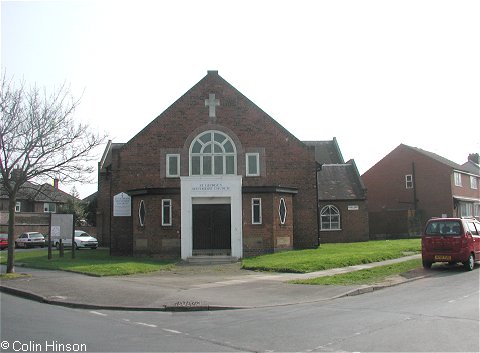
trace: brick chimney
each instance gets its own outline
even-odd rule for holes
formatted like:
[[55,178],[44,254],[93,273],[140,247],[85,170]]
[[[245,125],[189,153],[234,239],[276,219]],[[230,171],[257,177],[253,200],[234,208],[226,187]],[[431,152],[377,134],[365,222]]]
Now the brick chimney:
[[59,187],[59,179],[55,178],[53,182],[53,185],[55,189],[58,189]]
[[480,164],[480,157],[479,153],[470,153],[468,157],[468,161],[470,161],[477,164]]

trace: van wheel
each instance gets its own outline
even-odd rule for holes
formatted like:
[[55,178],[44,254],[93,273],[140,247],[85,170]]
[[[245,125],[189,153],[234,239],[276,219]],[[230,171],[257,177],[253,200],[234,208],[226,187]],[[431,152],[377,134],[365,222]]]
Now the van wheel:
[[76,242],[74,242],[74,246],[75,250],[78,250],[78,247]]
[[422,263],[424,268],[426,269],[430,269],[432,265],[432,263],[427,261],[423,261]]
[[465,269],[469,271],[472,271],[474,267],[475,260],[473,254],[470,254],[468,259],[467,261],[463,263]]
[[57,250],[60,250],[60,246],[59,242],[56,242],[55,246]]

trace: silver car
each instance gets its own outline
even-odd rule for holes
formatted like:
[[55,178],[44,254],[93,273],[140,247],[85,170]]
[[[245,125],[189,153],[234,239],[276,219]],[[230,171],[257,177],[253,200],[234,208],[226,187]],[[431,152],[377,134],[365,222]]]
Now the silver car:
[[15,246],[18,248],[27,248],[31,247],[40,246],[43,248],[45,245],[45,240],[44,235],[38,232],[25,232],[20,235],[15,241]]

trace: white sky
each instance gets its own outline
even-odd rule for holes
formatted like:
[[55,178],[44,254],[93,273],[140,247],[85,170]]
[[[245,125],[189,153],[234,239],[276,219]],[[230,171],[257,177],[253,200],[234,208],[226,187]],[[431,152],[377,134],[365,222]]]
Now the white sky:
[[[431,151],[460,164],[466,162],[469,153],[480,152],[480,1],[440,0],[318,1],[253,1],[249,0],[225,1],[145,1],[37,1],[31,2],[1,1],[1,66],[7,73],[30,84],[52,88],[64,82],[70,83],[73,94],[83,98],[75,116],[101,132],[106,131],[114,142],[126,142],[206,75],[207,70],[218,70],[220,75],[301,140],[329,140],[336,136],[345,159],[354,158],[362,174],[401,143]],[[75,185],[82,198],[97,190],[96,185]],[[66,184],[63,189],[70,192],[72,186]],[[104,150],[98,150],[98,160]]]

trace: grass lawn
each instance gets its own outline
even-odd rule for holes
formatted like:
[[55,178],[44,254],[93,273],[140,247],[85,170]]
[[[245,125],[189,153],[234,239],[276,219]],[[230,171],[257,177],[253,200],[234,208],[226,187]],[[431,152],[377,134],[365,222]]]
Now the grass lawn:
[[[147,258],[142,258],[123,256],[110,256],[108,249],[85,250],[75,251],[76,258],[72,260],[70,251],[66,251],[63,258],[59,257],[58,251],[52,250],[52,259],[48,260],[47,256],[48,252],[45,248],[44,250],[25,252],[15,252],[15,264],[21,263],[28,267],[42,269],[63,270],[98,276],[108,276],[125,275],[150,272],[172,268],[175,262],[173,261],[164,261]],[[0,264],[6,264],[7,258],[7,253],[3,251],[0,255]]]
[[291,281],[290,283],[299,284],[324,285],[344,285],[367,284],[371,284],[380,282],[390,276],[397,275],[421,267],[421,259],[415,259],[399,263],[376,267],[369,269],[362,270],[341,274],[331,276],[319,277],[312,279]]
[[243,259],[243,268],[251,270],[282,272],[303,273],[375,262],[402,257],[407,253],[417,253],[421,251],[421,243],[420,239],[402,239],[398,240],[388,240],[351,243],[323,244],[317,249],[287,251],[250,258]]

